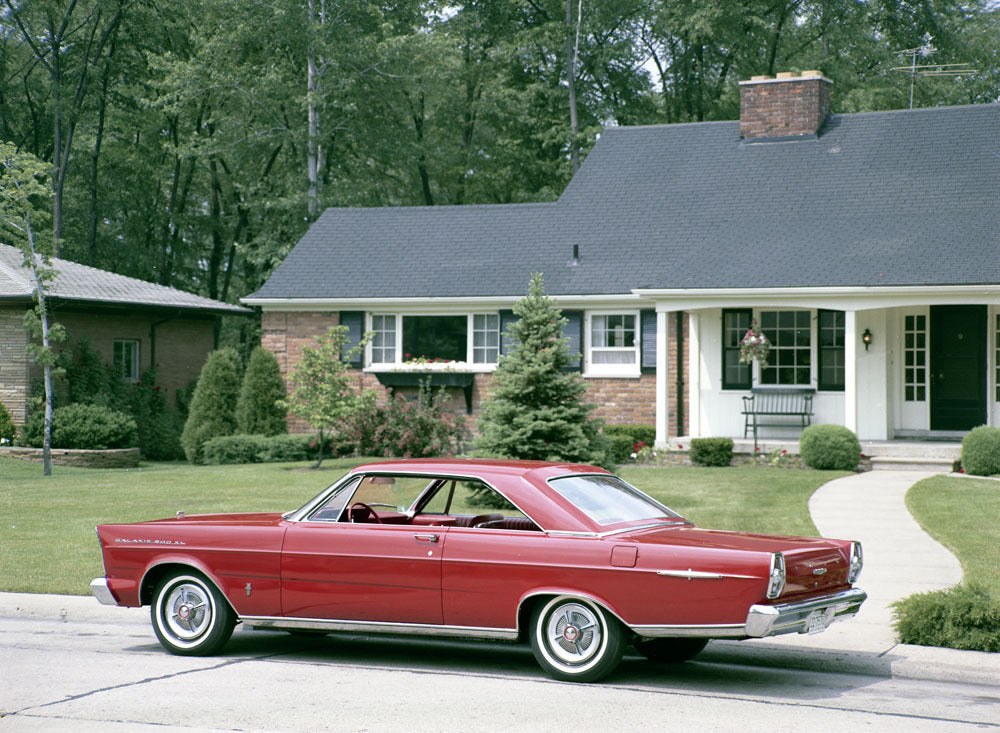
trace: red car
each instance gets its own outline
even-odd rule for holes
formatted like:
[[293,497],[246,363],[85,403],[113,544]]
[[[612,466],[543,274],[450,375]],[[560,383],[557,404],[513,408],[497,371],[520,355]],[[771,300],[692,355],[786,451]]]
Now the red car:
[[822,631],[833,621],[855,615],[867,595],[853,586],[863,566],[859,542],[770,536],[701,529],[607,471],[590,465],[510,461],[427,459],[375,463],[358,467],[295,512],[203,515],[98,527],[106,574],[90,584],[101,603],[133,607],[150,604],[153,628],[163,647],[175,654],[208,655],[221,649],[237,624],[268,629],[377,632],[528,641],[541,668],[559,680],[594,681],[614,670],[629,643],[649,658],[679,661],[696,655],[712,637],[733,639]]

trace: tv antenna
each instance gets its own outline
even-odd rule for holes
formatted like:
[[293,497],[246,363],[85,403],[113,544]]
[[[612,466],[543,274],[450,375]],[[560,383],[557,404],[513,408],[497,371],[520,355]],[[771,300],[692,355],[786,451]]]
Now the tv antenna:
[[918,56],[922,59],[929,57],[936,50],[931,42],[933,37],[926,33],[923,37],[921,46],[914,48],[898,51],[899,55],[910,57],[910,66],[893,67],[891,71],[904,71],[909,72],[911,77],[910,90],[909,109],[913,110],[913,103],[916,76],[958,76],[974,72],[970,64],[966,63],[936,64],[916,64]]

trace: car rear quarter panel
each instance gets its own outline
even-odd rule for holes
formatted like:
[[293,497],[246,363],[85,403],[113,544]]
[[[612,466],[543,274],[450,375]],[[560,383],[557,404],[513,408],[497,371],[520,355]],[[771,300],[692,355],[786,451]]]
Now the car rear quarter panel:
[[101,525],[98,529],[109,587],[122,606],[138,606],[150,600],[144,594],[162,575],[166,566],[196,569],[213,581],[226,596],[240,615],[278,615],[280,611],[280,552],[285,528],[283,524],[255,525],[188,523],[181,521],[121,525]]
[[[450,625],[514,628],[519,604],[533,595],[563,593],[596,599],[629,625],[700,625],[744,623],[749,606],[764,599],[770,556],[764,553],[645,544],[609,537],[564,537],[535,533],[491,530],[449,530],[443,556],[442,582],[445,623]],[[692,580],[664,575],[660,571],[685,571],[691,569],[722,575],[718,578]],[[627,562],[634,556],[635,566],[622,566],[622,557]]]

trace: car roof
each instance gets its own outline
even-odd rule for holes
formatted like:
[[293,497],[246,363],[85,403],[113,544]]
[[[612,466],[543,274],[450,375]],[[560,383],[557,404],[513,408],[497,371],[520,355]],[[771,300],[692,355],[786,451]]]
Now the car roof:
[[600,528],[548,485],[547,481],[555,477],[590,473],[610,475],[605,469],[587,464],[563,462],[465,458],[428,458],[424,459],[403,459],[377,462],[361,465],[352,470],[351,474],[367,473],[424,474],[458,477],[479,478],[498,489],[511,501],[545,530],[576,532],[597,532]]

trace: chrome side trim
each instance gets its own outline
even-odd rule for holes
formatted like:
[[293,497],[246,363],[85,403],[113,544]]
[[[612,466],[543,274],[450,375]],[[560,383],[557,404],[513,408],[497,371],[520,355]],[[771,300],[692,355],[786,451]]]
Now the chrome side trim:
[[338,631],[407,635],[470,638],[508,640],[515,641],[518,637],[518,629],[506,629],[389,622],[373,622],[293,617],[266,617],[244,616],[239,619],[244,625],[264,629],[296,629],[333,632]]
[[90,582],[90,587],[91,591],[98,601],[103,605],[117,606],[118,602],[111,592],[108,586],[106,577],[99,577]]
[[749,611],[746,623],[746,636],[763,637],[791,633],[804,633],[821,630],[834,621],[850,618],[856,615],[868,595],[862,590],[857,588],[847,590],[813,599],[798,602],[770,605],[754,604]]
[[656,571],[656,575],[689,579],[721,579],[724,577],[747,577],[745,576],[738,576],[726,575],[719,573],[700,571],[693,570],[689,568],[688,570],[660,570]]
[[716,625],[666,625],[662,626],[656,625],[631,625],[630,628],[641,637],[654,638],[673,638],[690,637],[713,638],[745,638],[747,634],[743,624],[720,624]]

